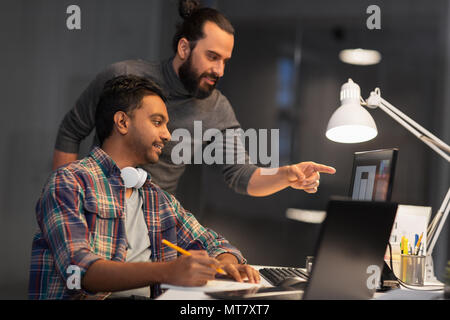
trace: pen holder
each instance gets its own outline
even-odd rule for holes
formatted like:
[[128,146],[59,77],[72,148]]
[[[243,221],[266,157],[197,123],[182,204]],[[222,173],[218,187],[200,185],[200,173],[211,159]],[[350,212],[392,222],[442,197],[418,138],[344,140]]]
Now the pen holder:
[[401,254],[401,265],[400,280],[406,284],[415,285],[424,285],[425,265],[425,256],[421,255],[407,255]]

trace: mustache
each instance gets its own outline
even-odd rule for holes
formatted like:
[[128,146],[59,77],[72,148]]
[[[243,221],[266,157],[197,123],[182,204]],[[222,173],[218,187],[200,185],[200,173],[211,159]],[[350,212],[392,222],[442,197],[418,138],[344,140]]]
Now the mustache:
[[163,148],[164,148],[167,142],[168,141],[155,141],[157,142],[153,142],[153,144],[159,145]]
[[204,77],[208,77],[212,79],[217,83],[218,79],[219,81],[219,76],[215,73],[210,73],[207,72],[203,73],[200,77],[200,78]]

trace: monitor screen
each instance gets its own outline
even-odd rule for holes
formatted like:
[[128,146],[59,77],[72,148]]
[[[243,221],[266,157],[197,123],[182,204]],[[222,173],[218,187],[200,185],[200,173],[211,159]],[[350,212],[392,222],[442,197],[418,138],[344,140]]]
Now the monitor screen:
[[357,200],[382,201],[390,201],[392,190],[395,171],[395,167],[398,151],[398,149],[385,149],[381,150],[358,152],[354,154],[353,170],[349,195],[352,199]]

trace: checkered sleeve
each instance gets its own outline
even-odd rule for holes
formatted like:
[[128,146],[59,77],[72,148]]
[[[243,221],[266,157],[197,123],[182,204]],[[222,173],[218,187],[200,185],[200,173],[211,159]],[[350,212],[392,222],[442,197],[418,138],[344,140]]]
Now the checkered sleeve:
[[[79,283],[91,264],[103,258],[91,252],[89,241],[89,232],[86,220],[83,211],[83,202],[84,192],[73,173],[67,170],[62,168],[53,173],[49,181],[44,190],[41,198],[37,205],[37,210],[38,223],[42,231],[43,236],[48,244],[52,253],[56,269],[66,285],[68,278],[72,275],[74,270],[79,271],[80,278]],[[85,295],[93,294],[81,289],[78,292]]]
[[222,236],[214,231],[201,225],[192,213],[184,209],[174,196],[166,192],[165,192],[170,205],[176,216],[177,222],[177,241],[178,245],[187,250],[194,249],[202,249],[207,251],[208,255],[214,258],[223,253],[230,253],[234,255],[240,264],[244,264],[247,263],[241,252]]

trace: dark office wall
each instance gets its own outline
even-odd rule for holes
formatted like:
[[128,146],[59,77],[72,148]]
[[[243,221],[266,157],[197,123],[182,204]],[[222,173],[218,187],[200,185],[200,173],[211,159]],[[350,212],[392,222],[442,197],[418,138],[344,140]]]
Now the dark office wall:
[[[0,60],[1,72],[0,85],[2,114],[0,118],[1,133],[0,142],[2,152],[0,178],[0,257],[0,298],[26,298],[31,241],[36,228],[34,207],[51,168],[52,154],[58,126],[64,115],[73,105],[77,97],[99,71],[112,62],[133,58],[158,59],[163,48],[159,42],[164,34],[160,33],[162,1],[146,0],[129,2],[119,1],[62,1],[58,0],[36,1],[2,1],[0,13]],[[66,26],[66,9],[72,3],[81,7],[81,30],[69,31]],[[92,140],[87,138],[80,149],[83,156],[88,150]]]
[[[450,89],[450,43],[449,39],[450,29],[450,21],[447,17],[439,20],[440,26],[438,37],[439,49],[438,60],[441,66],[437,74],[439,80],[436,88],[437,92],[437,104],[441,106],[441,112],[436,112],[433,117],[433,126],[438,134],[447,144],[450,140]],[[430,163],[430,171],[429,180],[434,187],[428,190],[429,197],[435,211],[439,208],[449,187],[450,177],[450,165],[438,158],[434,157]],[[447,264],[447,262],[450,258],[450,238],[449,229],[450,223],[447,218],[447,222],[443,225],[441,236],[437,242],[434,255],[436,268],[438,270],[443,270]],[[447,6],[443,6],[444,16],[449,17],[450,13],[450,6],[447,2]],[[444,272],[440,272],[441,278]]]

